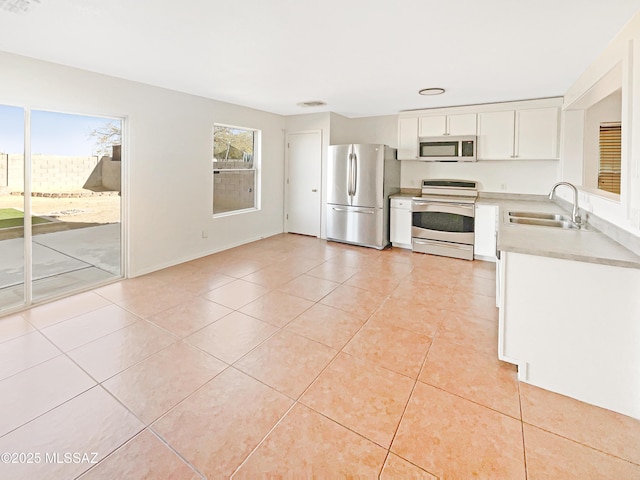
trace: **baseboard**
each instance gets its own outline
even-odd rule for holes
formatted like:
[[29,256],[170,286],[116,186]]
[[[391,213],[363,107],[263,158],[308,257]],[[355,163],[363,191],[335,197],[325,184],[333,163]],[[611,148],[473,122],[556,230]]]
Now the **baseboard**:
[[233,248],[277,235],[282,234],[282,230],[275,232],[264,234],[237,242],[235,242],[210,250],[200,253],[179,258],[179,259],[155,265],[152,267],[146,268],[134,273],[130,273],[127,278],[134,278],[167,268],[191,261],[221,252]]

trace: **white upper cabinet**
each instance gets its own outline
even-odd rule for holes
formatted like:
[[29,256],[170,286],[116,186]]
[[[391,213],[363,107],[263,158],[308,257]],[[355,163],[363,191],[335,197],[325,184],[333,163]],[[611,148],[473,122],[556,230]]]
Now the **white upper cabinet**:
[[516,126],[518,135],[516,136],[515,153],[517,159],[555,159],[559,158],[559,150],[558,146],[559,132],[559,108],[553,107],[549,108],[529,109],[516,111]]
[[423,137],[440,136],[447,134],[446,129],[446,115],[438,115],[440,116],[435,116],[419,117],[419,137]]
[[486,112],[478,114],[478,160],[484,160],[543,160],[559,158],[558,140],[559,136],[559,107],[511,110],[496,112]]
[[418,157],[418,117],[408,117],[406,118],[400,118],[398,126],[398,143],[397,158],[400,160],[416,160]]
[[510,159],[514,158],[514,137],[515,119],[514,110],[509,111],[485,112],[478,114],[478,134],[477,157],[479,160],[486,159],[494,160],[499,159]]
[[458,136],[465,135],[476,135],[477,131],[477,114],[461,114],[457,115],[447,115],[447,131],[449,135],[454,135]]
[[450,115],[424,116],[419,118],[419,137],[426,137],[448,135],[456,136],[465,135],[476,135],[476,114],[460,114],[458,115]]
[[556,98],[443,108],[404,112],[399,114],[398,143],[398,160],[418,160],[418,137],[434,137],[446,135],[458,136],[477,135],[477,160],[558,160],[559,156],[560,121],[562,98]]

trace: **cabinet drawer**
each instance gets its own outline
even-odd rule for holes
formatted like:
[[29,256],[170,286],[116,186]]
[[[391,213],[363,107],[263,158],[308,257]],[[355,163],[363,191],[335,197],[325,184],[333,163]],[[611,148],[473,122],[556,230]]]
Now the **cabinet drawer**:
[[409,198],[404,199],[396,198],[392,198],[391,201],[391,208],[395,208],[405,210],[410,210],[411,208],[411,199]]

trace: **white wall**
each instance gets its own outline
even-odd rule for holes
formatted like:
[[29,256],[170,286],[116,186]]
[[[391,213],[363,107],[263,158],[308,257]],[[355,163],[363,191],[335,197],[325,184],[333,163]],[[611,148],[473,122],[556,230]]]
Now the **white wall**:
[[600,151],[600,124],[608,122],[621,122],[622,98],[621,91],[618,90],[597,103],[586,110],[584,124],[584,171],[583,184],[596,189],[598,188],[598,179]]
[[351,119],[332,112],[330,114],[330,145],[338,145],[355,143],[353,139],[351,124]]
[[[282,232],[283,222],[284,117],[251,109],[10,54],[0,53],[0,103],[11,105],[89,115],[126,117],[123,164],[128,173],[125,194],[128,205],[128,276],[135,276],[249,241]],[[212,219],[212,130],[214,122],[253,128],[262,130],[262,166],[261,211]],[[202,239],[202,231],[208,232],[208,238]]]
[[[640,237],[640,12],[634,16],[594,62],[587,69],[565,94],[564,107],[568,114],[573,110],[583,111],[596,102],[589,100],[610,77],[618,75],[619,81],[618,87],[622,86],[622,181],[619,201],[585,188],[580,194],[580,206],[600,217],[635,235]],[[564,155],[562,159],[563,180],[576,181],[575,174],[583,169],[583,155]],[[565,150],[577,150],[574,146],[566,144],[579,141],[576,125],[572,125],[573,135],[565,136]],[[596,101],[603,98],[602,94]]]
[[336,114],[332,114],[331,121],[331,136],[332,144],[351,143],[378,144],[385,144],[396,149],[398,137],[397,131],[398,127],[398,115],[393,115],[355,118],[349,119]]
[[477,181],[479,191],[492,192],[530,194],[546,194],[559,177],[559,162],[555,160],[543,161],[508,161],[480,161],[471,163],[444,163],[409,161],[402,161],[402,173],[401,184],[402,188],[420,188],[420,180],[424,178],[448,178]]

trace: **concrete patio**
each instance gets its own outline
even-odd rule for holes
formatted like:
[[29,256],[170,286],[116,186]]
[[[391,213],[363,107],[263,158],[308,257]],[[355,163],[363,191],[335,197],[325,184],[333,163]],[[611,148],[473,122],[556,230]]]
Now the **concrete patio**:
[[[121,276],[120,254],[121,250],[121,233],[120,222],[90,227],[37,235],[33,237],[33,301],[47,297],[51,297],[63,292],[97,284],[106,280]],[[23,304],[24,262],[24,247],[23,238],[15,238],[0,241],[0,304],[2,308],[16,306]]]

